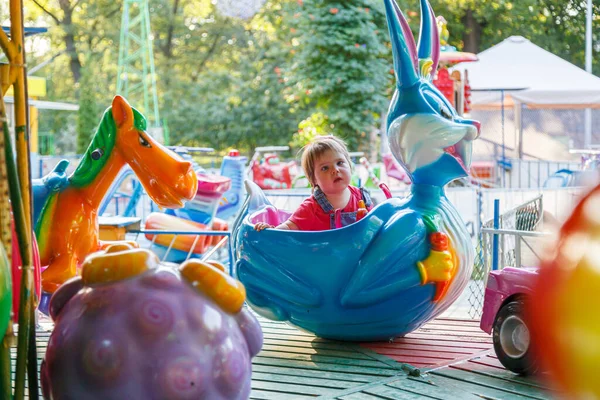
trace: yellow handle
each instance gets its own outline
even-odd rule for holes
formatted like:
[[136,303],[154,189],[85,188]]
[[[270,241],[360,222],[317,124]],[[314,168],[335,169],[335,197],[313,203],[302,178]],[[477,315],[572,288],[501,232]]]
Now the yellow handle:
[[82,280],[85,285],[114,282],[138,275],[150,269],[156,268],[159,263],[157,256],[153,253],[146,249],[130,249],[127,245],[121,244],[109,246],[106,251],[94,253],[86,258],[82,266]]
[[181,266],[180,271],[183,278],[189,282],[192,286],[212,299],[222,308],[229,313],[236,313],[240,311],[246,297],[246,292],[242,283],[225,273],[225,268],[220,264],[214,262],[210,263],[203,262],[199,260],[188,260]]

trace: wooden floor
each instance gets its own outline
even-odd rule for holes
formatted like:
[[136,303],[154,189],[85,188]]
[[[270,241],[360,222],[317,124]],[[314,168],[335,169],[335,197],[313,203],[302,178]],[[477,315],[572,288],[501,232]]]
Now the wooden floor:
[[[548,399],[559,397],[557,393],[533,379],[520,377],[504,369],[495,357],[489,336],[475,328],[478,322],[449,319],[437,319],[403,338],[390,343],[355,344],[323,340],[282,323],[260,319],[264,334],[264,347],[253,362],[252,387],[251,398],[280,400],[313,398],[353,400],[402,399]],[[49,336],[49,332],[38,332],[38,357],[42,359]]]
[[398,338],[390,343],[364,343],[363,346],[378,353],[389,357],[399,362],[409,364],[422,370],[427,370],[446,365],[487,353],[493,346],[491,336],[480,330],[479,321],[474,320],[438,318],[416,331],[409,334],[402,338]]

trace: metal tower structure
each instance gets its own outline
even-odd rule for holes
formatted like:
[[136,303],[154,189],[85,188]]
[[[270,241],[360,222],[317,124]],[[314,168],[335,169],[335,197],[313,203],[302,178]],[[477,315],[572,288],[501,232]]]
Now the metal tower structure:
[[130,101],[136,108],[140,108],[149,120],[149,131],[155,138],[168,144],[168,137],[163,137],[160,121],[157,97],[156,81],[148,4],[148,0],[124,0],[120,37],[117,82],[117,93],[122,95]]

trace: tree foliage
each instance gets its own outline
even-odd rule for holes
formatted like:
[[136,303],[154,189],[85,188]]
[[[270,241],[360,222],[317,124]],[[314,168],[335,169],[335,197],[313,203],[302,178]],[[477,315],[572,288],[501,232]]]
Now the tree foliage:
[[[586,0],[430,0],[437,15],[443,15],[448,20],[451,37],[451,44],[462,50],[478,53],[500,42],[510,36],[517,35],[524,36],[537,45],[583,68],[585,55]],[[600,3],[596,1],[592,3],[594,17],[593,42],[595,46],[593,61],[593,70],[599,76],[600,60],[598,53],[600,49],[600,33],[597,28],[600,21]]]
[[368,141],[368,133],[376,124],[387,103],[386,88],[390,81],[390,63],[386,57],[389,52],[385,44],[388,37],[383,3],[378,0],[305,0],[296,15],[296,28],[298,35],[292,40],[292,45],[298,48],[293,68],[294,80],[299,94],[301,105],[325,115],[333,132],[346,139],[351,148],[356,148]]
[[[214,147],[223,150],[233,146],[249,153],[257,145],[303,144],[314,132],[334,133],[347,139],[352,149],[366,150],[372,132],[379,127],[393,89],[392,63],[382,0],[267,0],[262,10],[248,22],[220,16],[211,0],[149,0],[160,113],[168,121],[172,143]],[[39,125],[65,137],[55,139],[55,143],[71,142],[75,130],[86,132],[98,123],[98,116],[115,95],[122,3],[109,0],[35,0],[26,11],[26,25],[49,26],[48,35],[36,37],[28,55],[29,67],[53,60],[35,73],[48,79],[48,100],[77,102],[81,105],[79,124],[59,113]],[[461,50],[479,52],[512,35],[520,35],[583,68],[585,43],[585,0],[431,0],[434,11],[448,21],[450,44]],[[398,0],[416,36],[419,28],[420,11],[418,0]],[[594,31],[594,72],[600,73],[600,32]],[[595,28],[600,20],[600,3],[594,2]],[[142,100],[132,97],[131,104],[140,106]]]
[[164,87],[164,104],[163,113],[167,115],[173,136],[182,143],[204,144],[219,148],[235,146],[250,152],[255,146],[268,144],[275,145],[287,144],[298,123],[283,92],[286,87],[286,79],[283,72],[289,56],[281,36],[285,10],[281,3],[271,2],[266,5],[267,12],[254,18],[250,23],[244,24],[238,20],[225,19],[214,13],[208,15],[198,39],[203,50],[199,51],[177,53],[161,62],[167,62],[171,67],[168,76],[168,86]]
[[82,71],[82,75],[79,84],[79,106],[77,124],[77,153],[81,154],[86,150],[90,143],[100,119],[100,115],[96,101],[94,82],[91,68],[85,67]]

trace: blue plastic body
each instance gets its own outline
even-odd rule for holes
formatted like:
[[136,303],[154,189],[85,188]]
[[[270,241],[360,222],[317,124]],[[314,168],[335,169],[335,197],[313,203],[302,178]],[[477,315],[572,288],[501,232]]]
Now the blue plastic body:
[[220,172],[220,175],[228,177],[231,179],[231,188],[225,192],[217,211],[217,217],[225,220],[235,215],[240,209],[242,205],[245,193],[243,182],[245,178],[245,170],[247,161],[247,157],[243,156],[225,156],[223,159]]
[[[343,340],[386,340],[412,331],[447,308],[461,293],[471,274],[473,251],[469,236],[458,213],[446,198],[441,187],[414,184],[411,196],[405,199],[392,198],[377,206],[362,220],[341,229],[318,232],[282,231],[272,229],[256,232],[252,226],[259,221],[274,222],[276,216],[283,220],[290,214],[273,209],[258,187],[249,181],[251,201],[239,225],[234,228],[236,277],[246,286],[248,303],[261,315],[274,320],[285,321],[321,337]],[[416,263],[426,258],[430,249],[422,214],[433,212],[440,216],[441,229],[446,232],[454,244],[462,266],[445,298],[437,303],[432,303],[435,285],[421,285]]]
[[33,208],[33,222],[35,226],[48,197],[55,192],[60,191],[68,185],[68,178],[66,172],[69,162],[68,160],[64,159],[59,161],[50,173],[42,178],[32,180]]
[[[343,228],[319,232],[306,232],[269,229],[260,232],[254,231],[254,224],[260,221],[275,225],[285,220],[291,213],[274,209],[257,185],[247,182],[249,197],[232,230],[236,275],[246,285],[248,303],[260,314],[268,318],[285,321],[325,338],[359,341],[370,340],[385,340],[409,333],[448,308],[459,296],[469,280],[473,266],[474,251],[470,236],[458,212],[448,201],[444,193],[444,185],[453,180],[467,175],[471,159],[472,141],[479,135],[479,123],[461,118],[430,80],[439,60],[439,42],[433,12],[426,0],[421,0],[422,19],[418,52],[407,22],[394,0],[384,0],[391,38],[397,86],[389,108],[387,136],[392,154],[406,170],[412,179],[411,195],[404,199],[392,198],[377,206],[364,219]],[[433,248],[433,232],[437,237],[447,237],[451,253],[452,277],[443,281],[429,280],[428,275],[433,269],[423,273],[423,265],[432,266],[431,262],[440,251]],[[446,286],[441,295],[437,292],[439,282]],[[449,266],[447,257],[439,266]]]

